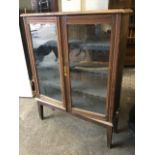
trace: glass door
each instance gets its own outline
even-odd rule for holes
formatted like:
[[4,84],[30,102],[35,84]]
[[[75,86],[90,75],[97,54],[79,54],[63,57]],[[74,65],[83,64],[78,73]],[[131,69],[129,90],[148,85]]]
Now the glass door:
[[108,85],[109,63],[109,58],[111,46],[111,32],[112,28],[110,24],[103,24],[99,23],[95,24],[73,24],[69,23],[67,26],[68,51],[70,79],[70,83],[71,89],[70,88],[71,98],[71,103],[72,109],[78,109],[83,111],[87,113],[89,112],[95,114],[100,114],[106,115],[107,105],[106,100],[107,102]]
[[32,42],[32,49],[36,71],[37,75],[37,79],[39,88],[39,94],[42,96],[52,100],[53,101],[58,104],[63,104],[64,96],[63,85],[64,85],[63,81],[62,70],[63,61],[62,63],[62,55],[60,46],[58,41],[59,35],[58,27],[56,22],[44,21],[41,20],[41,19],[37,19],[40,21],[36,21],[38,22],[32,20],[29,24],[30,34]]

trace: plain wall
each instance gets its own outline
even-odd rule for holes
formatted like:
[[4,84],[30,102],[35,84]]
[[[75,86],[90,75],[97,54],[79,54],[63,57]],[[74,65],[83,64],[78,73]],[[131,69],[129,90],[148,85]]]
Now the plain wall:
[[[18,51],[19,52],[18,56],[18,60],[17,58],[19,65],[19,82],[18,80],[19,86],[19,96],[22,97],[32,97],[32,94],[30,82],[28,75],[28,71],[27,69],[26,62],[25,58],[24,51],[22,43],[21,37],[20,35],[19,37],[19,43],[20,41]],[[20,34],[20,33],[19,31],[19,36]]]
[[19,9],[27,8],[25,9],[30,10],[32,9],[31,4],[31,0],[19,0]]

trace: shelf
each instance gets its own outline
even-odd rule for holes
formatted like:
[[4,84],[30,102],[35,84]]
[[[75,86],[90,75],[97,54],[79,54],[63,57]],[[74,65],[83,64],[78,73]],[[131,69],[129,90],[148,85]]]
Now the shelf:
[[104,83],[103,85],[99,84],[101,85],[93,85],[92,83],[88,83],[75,80],[74,81],[72,80],[71,84],[71,88],[72,92],[79,93],[77,94],[82,94],[84,95],[93,97],[98,98],[105,98],[106,96],[106,92],[107,94],[106,88],[104,88]]
[[[73,94],[75,92],[80,95],[82,95],[82,94],[88,97],[93,97],[97,99],[102,99],[106,97],[106,91],[108,72],[108,67],[103,67],[101,66],[105,66],[105,63],[99,62],[81,62],[83,63],[79,63],[79,65],[74,66],[71,70],[71,85]],[[99,65],[100,67],[96,67]]]
[[[100,99],[105,98],[106,96],[106,88],[104,88],[104,82],[103,85],[94,85],[91,83],[82,82],[77,80],[72,80],[71,87],[72,93],[80,95],[82,95],[93,98]],[[42,88],[46,88],[47,92],[48,90],[50,91],[52,87],[52,91],[54,92],[55,91],[60,91],[61,87],[60,86],[60,82],[56,79],[55,79],[51,81],[47,80],[45,80],[41,81],[40,85]]]
[[60,84],[58,80],[53,81],[49,81],[48,80],[40,82],[43,84],[41,85],[45,85],[48,89],[48,87],[51,87],[55,89],[60,90]]
[[69,41],[69,46],[72,48],[79,48],[81,50],[88,50],[103,51],[109,51],[110,47],[110,42],[108,41],[103,41],[105,40],[101,41],[88,41],[74,40],[69,40],[68,43]]
[[61,92],[61,88],[59,84],[59,83],[49,81],[45,80],[47,81],[42,81],[40,84],[40,86],[41,94],[45,95],[51,98],[61,101],[62,99]]
[[93,41],[95,42],[91,41],[90,42],[86,42],[81,44],[80,47],[82,50],[89,50],[104,51],[109,51],[110,47],[110,43],[107,41],[103,41],[97,42]]
[[72,65],[70,68],[71,72],[83,72],[96,74],[100,74],[101,76],[109,74],[108,73],[108,69],[107,65],[108,67],[108,62],[95,62],[81,61],[80,63]]
[[103,75],[107,75],[108,73],[108,68],[103,67],[95,68],[96,69],[89,67],[90,68],[80,67],[74,67],[74,70],[73,68],[71,69],[73,73],[74,72],[86,72],[96,74],[98,74],[102,76]]
[[106,108],[106,98],[95,98],[91,96],[81,96],[80,94],[72,92],[71,97],[72,95],[72,106],[78,108],[89,111],[93,112],[102,113],[100,114],[105,114]]
[[[72,80],[72,87],[71,91],[72,101],[73,106],[76,107],[81,108],[86,110],[95,112],[104,114],[106,107],[106,89],[103,89],[103,86],[99,85],[100,86],[91,85],[87,83],[82,83],[79,81],[74,80],[73,82]],[[59,81],[55,79],[55,81],[43,81],[42,84],[42,92],[45,87],[46,89],[46,94],[45,92],[41,94],[45,94],[50,97],[59,100],[61,100],[61,96],[57,94],[59,94],[61,90],[60,91],[60,86],[58,82]]]

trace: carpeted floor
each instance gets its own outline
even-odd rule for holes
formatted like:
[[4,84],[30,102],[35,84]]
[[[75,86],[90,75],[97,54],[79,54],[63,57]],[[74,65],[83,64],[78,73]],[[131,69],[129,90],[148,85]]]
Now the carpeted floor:
[[19,114],[20,116],[20,121],[19,125],[20,133],[20,146],[19,144],[20,151],[20,155],[134,155],[135,151],[135,147],[134,136],[130,131],[127,124],[128,118],[128,114],[131,108],[134,103],[134,89],[135,85],[134,73],[134,69],[125,69],[124,74],[122,87],[121,104],[121,111],[119,125],[120,132],[116,134],[115,132],[113,135],[113,148],[109,150],[106,146],[106,129],[93,123],[85,121],[76,117],[66,113],[58,110],[53,111],[47,108],[44,108],[45,110],[46,119],[42,121],[39,119],[36,102],[32,99],[20,98],[19,102],[20,110]]

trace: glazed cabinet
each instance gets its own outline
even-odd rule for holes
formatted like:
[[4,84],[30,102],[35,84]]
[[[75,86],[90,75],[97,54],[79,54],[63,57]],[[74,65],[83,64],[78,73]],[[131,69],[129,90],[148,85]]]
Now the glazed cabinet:
[[119,113],[119,103],[121,86],[123,62],[125,51],[128,26],[128,17],[131,10],[109,10],[100,12],[54,13],[22,14],[21,17],[23,19],[29,59],[32,72],[32,83],[38,105],[38,110],[40,118],[43,119],[43,107],[47,106],[60,109],[80,117],[103,125],[107,130],[107,145],[110,147],[112,143],[112,133],[114,129],[117,129],[117,125]]

